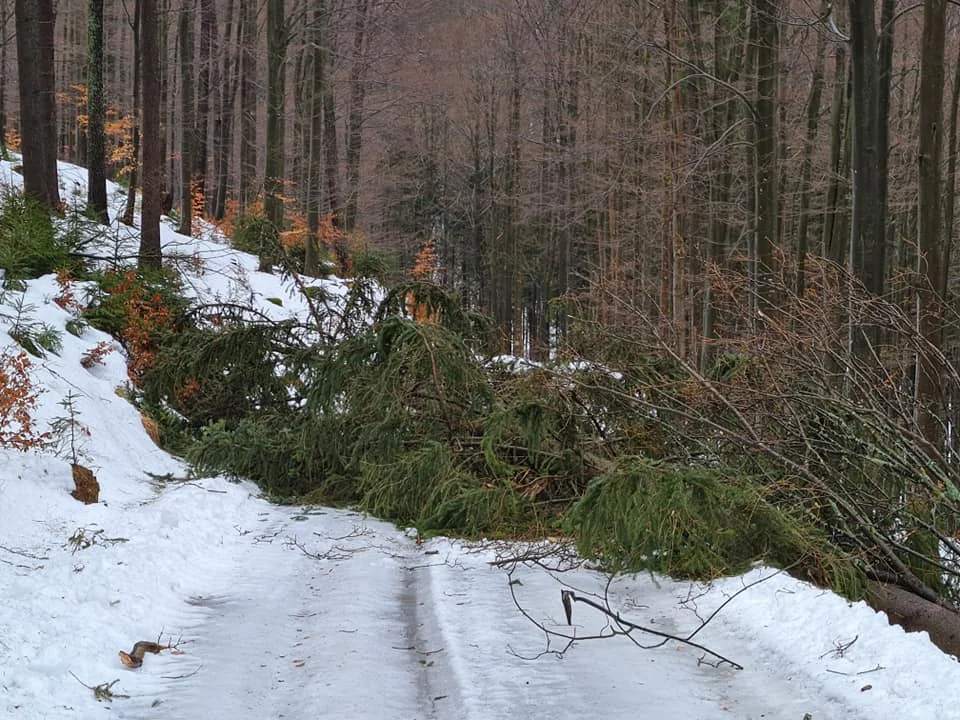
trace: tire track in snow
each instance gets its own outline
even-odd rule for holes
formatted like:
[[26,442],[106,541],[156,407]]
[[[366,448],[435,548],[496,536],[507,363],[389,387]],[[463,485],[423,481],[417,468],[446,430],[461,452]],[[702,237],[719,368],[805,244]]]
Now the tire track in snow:
[[433,565],[421,555],[409,555],[403,570],[405,574],[399,604],[404,621],[409,651],[415,653],[419,665],[418,686],[421,707],[428,713],[425,717],[437,720],[456,717],[464,718],[460,689],[461,678],[455,673],[451,658],[452,647],[438,620],[433,589]]
[[[185,656],[149,656],[139,672],[139,687],[134,699],[114,704],[117,718],[167,717],[242,720],[337,718],[426,718],[418,678],[424,674],[411,653],[405,661],[403,651],[390,649],[407,643],[408,628],[403,616],[404,572],[397,552],[387,553],[375,545],[395,543],[396,530],[362,530],[366,522],[359,516],[333,511],[297,523],[288,512],[278,509],[281,518],[259,536],[234,544],[232,565],[212,571],[205,592],[198,593],[171,618],[183,631]],[[324,557],[311,557],[288,542],[296,533],[308,551]]]

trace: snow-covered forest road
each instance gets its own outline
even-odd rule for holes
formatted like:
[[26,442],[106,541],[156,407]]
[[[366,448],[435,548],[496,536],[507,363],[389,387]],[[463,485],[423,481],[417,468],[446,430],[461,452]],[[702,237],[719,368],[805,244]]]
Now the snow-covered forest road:
[[[743,632],[744,625],[763,624],[746,595],[739,596],[697,639],[746,666],[742,671],[697,662],[702,653],[673,642],[654,650],[640,649],[622,638],[583,642],[559,657],[549,654],[530,660],[547,648],[542,631],[521,615],[510,596],[511,581],[520,602],[536,621],[566,632],[559,590],[569,585],[586,592],[601,592],[605,578],[583,569],[562,574],[562,586],[542,568],[519,566],[510,579],[505,568],[491,564],[497,551],[438,539],[420,545],[396,529],[349,512],[321,509],[302,513],[280,508],[263,511],[252,528],[241,525],[183,573],[184,596],[181,610],[156,620],[183,642],[177,650],[147,657],[142,668],[122,675],[122,687],[132,698],[113,704],[113,717],[238,718],[544,718],[609,717],[782,719],[860,717],[857,708],[830,694],[816,680]],[[614,585],[611,597],[629,618],[671,632],[698,625],[693,613],[676,606],[690,586],[638,578]],[[601,617],[587,606],[577,606],[573,628],[588,635],[602,627]],[[723,594],[717,587],[698,602],[706,608]]]

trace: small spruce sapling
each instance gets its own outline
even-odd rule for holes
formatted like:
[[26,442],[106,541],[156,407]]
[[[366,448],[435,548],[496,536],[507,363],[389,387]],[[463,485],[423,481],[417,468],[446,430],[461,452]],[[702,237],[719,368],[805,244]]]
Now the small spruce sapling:
[[83,449],[83,437],[90,437],[90,430],[77,419],[79,414],[75,404],[75,395],[69,390],[67,396],[59,403],[67,413],[56,418],[51,422],[51,434],[54,439],[53,446],[56,454],[69,460],[75,487],[71,494],[77,500],[86,504],[99,503],[100,485],[94,473],[79,461],[89,462]]
[[8,330],[8,334],[25,350],[36,357],[45,357],[48,352],[58,354],[62,347],[62,340],[59,333],[49,324],[34,320],[31,314],[36,309],[34,305],[26,303],[23,295],[19,295],[12,304],[13,315],[4,314],[3,317],[12,323],[12,327]]
[[73,465],[78,465],[81,461],[90,462],[84,450],[84,439],[90,437],[90,431],[79,419],[79,411],[76,405],[76,395],[71,391],[58,403],[66,413],[53,419],[50,424],[51,444],[56,455],[65,458]]

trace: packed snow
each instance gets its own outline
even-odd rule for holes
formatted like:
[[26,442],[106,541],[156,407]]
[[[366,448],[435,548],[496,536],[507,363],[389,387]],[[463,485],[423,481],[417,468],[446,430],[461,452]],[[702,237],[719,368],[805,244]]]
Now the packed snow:
[[[29,282],[23,298],[34,319],[62,332],[63,349],[33,362],[32,381],[44,390],[35,413],[42,428],[65,413],[60,403],[70,393],[84,429],[80,453],[101,483],[100,503],[85,506],[72,498],[71,467],[63,453],[0,451],[0,716],[25,719],[80,718],[393,718],[644,718],[817,720],[831,718],[920,720],[960,718],[960,666],[919,634],[907,634],[862,603],[853,603],[765,567],[704,586],[644,575],[611,579],[570,557],[565,547],[540,564],[509,561],[549,546],[419,539],[416,534],[346,509],[271,506],[251,483],[191,477],[185,464],[153,445],[136,410],[117,392],[128,380],[120,346],[87,370],[79,359],[109,336],[88,327],[79,338],[63,331],[72,315],[52,301],[60,290],[52,276]],[[291,282],[256,271],[256,259],[233,251],[211,231],[198,240],[184,237],[163,226],[164,251],[197,260],[181,267],[196,298],[251,301],[274,318],[307,310]],[[743,667],[742,671],[686,644],[645,635],[608,637],[616,623],[584,603],[574,603],[569,626],[561,599],[563,589],[607,606],[625,620],[673,635],[687,635],[725,601],[731,601],[694,636],[697,643]],[[129,670],[117,656],[140,640],[171,646]],[[83,170],[61,165],[64,194],[76,202],[85,197]],[[136,236],[115,222],[103,242],[135,248]],[[0,350],[19,351],[0,318]],[[0,180],[16,185],[20,178],[4,163]],[[331,296],[343,295],[341,284],[323,280]],[[1,309],[6,316],[17,292],[7,291]],[[117,212],[123,192],[111,186]],[[559,571],[549,569],[562,555],[567,561]]]

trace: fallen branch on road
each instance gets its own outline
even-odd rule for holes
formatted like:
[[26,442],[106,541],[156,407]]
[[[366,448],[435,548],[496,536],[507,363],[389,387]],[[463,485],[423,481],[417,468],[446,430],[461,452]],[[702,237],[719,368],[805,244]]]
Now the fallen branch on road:
[[[572,625],[572,606],[574,602],[581,602],[601,612],[614,621],[620,630],[613,634],[619,634],[629,637],[632,632],[636,630],[664,639],[653,647],[657,647],[670,640],[691,646],[717,659],[714,666],[718,667],[722,664],[728,664],[737,670],[742,670],[743,666],[691,639],[695,633],[702,629],[703,625],[686,637],[682,637],[637,624],[624,619],[619,614],[588,598],[577,595],[573,590],[561,590],[561,598],[567,618],[568,625]],[[701,657],[701,662],[705,662]]]
[[[594,635],[577,635],[575,631],[570,633],[547,627],[544,623],[536,620],[522,604],[516,594],[516,586],[523,584],[513,576],[518,564],[543,568],[539,562],[529,563],[519,560],[507,571],[508,585],[513,601],[520,613],[544,633],[547,643],[547,648],[533,657],[526,657],[512,651],[515,656],[530,660],[549,654],[561,657],[578,642],[611,638],[619,636],[626,637],[639,648],[648,650],[658,648],[671,641],[677,642],[697,649],[704,653],[698,662],[716,667],[727,665],[736,670],[743,670],[742,665],[698,642],[693,639],[723,610],[741,594],[755,586],[780,574],[781,570],[773,572],[745,585],[728,597],[712,612],[704,618],[697,616],[700,621],[696,628],[684,636],[671,634],[629,621],[622,617],[619,611],[613,609],[609,600],[609,590],[615,576],[609,576],[603,596],[597,595],[593,599],[582,594],[575,588],[549,573],[562,586],[561,597],[567,625],[572,625],[573,604],[579,602],[598,610],[611,622]],[[641,632],[659,639],[652,644],[642,644],[636,637]],[[553,639],[566,641],[562,648],[551,647]]]

